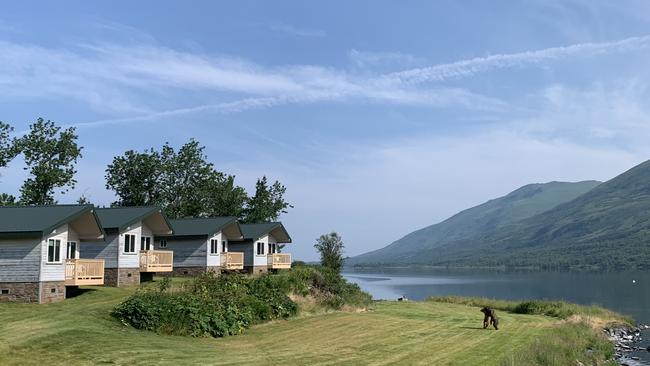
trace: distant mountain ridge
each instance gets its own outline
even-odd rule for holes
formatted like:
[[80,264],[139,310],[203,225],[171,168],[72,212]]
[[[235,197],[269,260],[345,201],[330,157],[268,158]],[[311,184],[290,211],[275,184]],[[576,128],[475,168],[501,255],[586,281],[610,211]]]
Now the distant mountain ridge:
[[[441,241],[429,248],[415,245],[406,238],[421,231],[412,233],[383,249],[353,258],[349,263],[423,264],[437,266],[530,266],[546,269],[582,267],[591,268],[626,269],[650,269],[650,161],[646,161],[604,183],[597,185],[574,198],[536,214],[517,220],[505,220],[494,228],[485,230],[468,229],[468,236]],[[386,249],[400,248],[403,253],[394,260],[386,260],[391,257]],[[509,212],[515,212],[516,208],[500,205]],[[418,248],[413,252],[405,251],[405,247]],[[474,211],[491,202],[465,211]],[[445,225],[457,215],[437,225]],[[510,195],[495,200],[500,202]]]
[[489,232],[546,211],[575,198],[599,185],[598,181],[584,181],[575,183],[559,182],[526,185],[504,196],[463,211],[440,223],[429,226],[411,233],[384,248],[349,259],[347,264],[370,263],[420,263],[425,258],[429,261],[430,256],[426,253],[455,241],[466,239]]

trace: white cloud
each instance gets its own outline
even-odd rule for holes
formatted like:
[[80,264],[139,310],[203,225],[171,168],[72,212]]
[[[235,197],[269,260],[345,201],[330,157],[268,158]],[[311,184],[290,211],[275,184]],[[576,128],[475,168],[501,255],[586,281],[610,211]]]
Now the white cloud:
[[583,57],[650,48],[650,35],[638,37],[633,37],[609,42],[591,43],[581,43],[560,47],[556,47],[510,54],[499,54],[458,61],[451,63],[436,65],[423,68],[419,68],[393,73],[385,76],[384,81],[403,84],[414,84],[430,82],[435,82],[472,76],[492,70],[499,69],[538,65],[551,61],[578,56]]
[[405,67],[409,67],[423,62],[423,60],[410,54],[398,52],[379,52],[361,51],[353,49],[348,52],[348,56],[355,65],[362,68],[385,65],[389,65]]

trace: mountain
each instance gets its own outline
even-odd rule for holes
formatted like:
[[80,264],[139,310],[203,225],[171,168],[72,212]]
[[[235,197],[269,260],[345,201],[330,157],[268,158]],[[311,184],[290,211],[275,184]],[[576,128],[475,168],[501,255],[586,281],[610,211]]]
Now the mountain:
[[550,210],[491,232],[452,242],[436,251],[427,253],[427,263],[435,265],[496,265],[557,267],[650,268],[650,161],[647,161],[600,185],[571,201],[561,204]]
[[488,233],[549,210],[560,204],[570,201],[599,185],[598,181],[586,181],[577,183],[557,182],[526,185],[504,196],[463,211],[440,223],[426,227],[411,233],[384,248],[346,260],[346,264],[351,265],[363,263],[367,264],[378,263],[431,263],[435,258],[436,248],[443,247],[451,243],[479,236]]

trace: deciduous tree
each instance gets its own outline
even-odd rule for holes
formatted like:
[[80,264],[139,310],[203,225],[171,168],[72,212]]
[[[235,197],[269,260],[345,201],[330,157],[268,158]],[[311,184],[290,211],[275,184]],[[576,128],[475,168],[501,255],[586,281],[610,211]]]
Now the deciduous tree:
[[20,202],[27,205],[55,204],[54,195],[54,190],[61,187],[63,193],[74,187],[76,183],[74,176],[76,172],[75,165],[82,156],[81,152],[82,148],[77,143],[78,137],[75,133],[75,128],[71,127],[63,130],[51,121],[45,121],[40,117],[35,123],[30,126],[30,132],[16,141],[16,148],[23,154],[26,165],[25,170],[29,170],[30,175],[24,183],[20,190],[21,194]]
[[322,235],[318,238],[314,248],[319,252],[320,256],[321,265],[333,269],[339,273],[343,265],[343,255],[344,243],[338,233],[333,232],[331,233]]
[[244,213],[243,221],[247,223],[265,222],[277,220],[281,214],[286,213],[288,208],[292,208],[292,205],[285,201],[284,196],[286,191],[286,187],[276,180],[271,186],[268,186],[267,178],[265,176],[257,180],[255,195],[249,198]]

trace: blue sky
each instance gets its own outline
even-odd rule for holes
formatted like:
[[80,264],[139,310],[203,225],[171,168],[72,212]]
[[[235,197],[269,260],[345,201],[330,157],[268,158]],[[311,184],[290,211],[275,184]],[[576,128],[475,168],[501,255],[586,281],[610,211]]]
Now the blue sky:
[[[104,187],[104,170],[113,157],[129,149],[157,148],[167,141],[177,147],[193,137],[205,145],[208,156],[220,170],[236,175],[238,183],[250,189],[261,174],[282,181],[295,208],[282,218],[295,240],[291,250],[298,259],[317,259],[311,245],[319,234],[334,230],[341,232],[350,255],[382,247],[411,231],[439,221],[463,209],[504,194],[530,182],[606,180],[650,157],[650,3],[645,1],[533,0],[525,1],[334,1],[320,2],[289,1],[185,2],[175,1],[15,2],[4,4],[0,17],[0,120],[11,123],[20,133],[39,116],[77,128],[85,154],[78,166],[78,188],[58,200],[71,203],[82,193],[98,204],[109,204],[114,198]],[[0,191],[16,194],[25,175],[19,159],[0,172]]]

